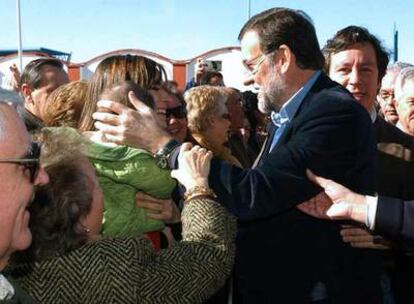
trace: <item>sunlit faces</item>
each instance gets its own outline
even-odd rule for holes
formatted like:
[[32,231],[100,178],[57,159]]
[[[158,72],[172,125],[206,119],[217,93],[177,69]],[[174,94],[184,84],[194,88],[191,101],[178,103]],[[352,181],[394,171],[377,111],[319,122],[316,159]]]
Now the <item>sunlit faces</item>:
[[157,112],[160,119],[162,119],[165,124],[166,129],[169,134],[175,138],[178,142],[183,142],[187,136],[187,120],[185,116],[185,107],[181,103],[175,96],[171,95],[165,90],[162,87],[157,89],[151,90],[149,91],[153,98],[155,103]]
[[397,78],[399,70],[389,70],[383,78],[381,83],[381,87],[378,96],[378,100],[381,107],[381,110],[386,120],[391,123],[395,125],[398,121],[398,115],[395,106],[394,87],[396,78]]
[[243,37],[241,41],[241,49],[244,62],[250,71],[252,71],[255,85],[260,88],[258,96],[258,107],[261,112],[266,114],[272,111],[278,111],[284,102],[283,95],[286,89],[286,84],[283,76],[280,71],[278,64],[272,62],[271,58],[277,55],[275,52],[265,56],[262,53],[260,49],[260,40],[258,34],[254,31],[248,31]]
[[[33,181],[30,180],[30,173],[24,166],[14,163],[0,163],[0,229],[1,233],[0,244],[0,270],[7,262],[8,258],[13,252],[26,249],[30,245],[32,238],[31,233],[28,227],[30,215],[27,209],[33,197],[34,186],[45,184],[49,181],[47,173],[41,167]],[[7,135],[7,139],[0,136],[0,158],[24,158],[31,144],[31,139],[24,125],[13,108],[4,105],[0,105],[0,114],[4,128],[2,131]]]
[[403,131],[413,136],[414,136],[414,80],[406,80],[401,88],[398,84],[395,87],[395,91],[397,100],[396,101],[396,108],[399,118],[399,123],[402,127]]
[[27,105],[28,110],[41,119],[44,119],[45,112],[46,100],[51,93],[60,86],[70,82],[67,74],[63,69],[50,65],[46,65],[41,68],[42,81],[40,87],[31,91],[31,95],[32,103]]
[[374,48],[370,43],[356,43],[349,48],[332,55],[330,61],[329,77],[339,83],[348,89],[356,100],[369,112],[373,111],[376,97],[379,88],[378,69],[376,55]]
[[103,217],[104,205],[104,199],[102,190],[99,184],[97,179],[95,170],[91,163],[88,159],[81,160],[79,165],[83,172],[87,178],[89,191],[92,193],[92,201],[90,210],[88,214],[85,218],[81,220],[82,225],[88,230],[88,237],[92,240],[97,238],[101,234]]

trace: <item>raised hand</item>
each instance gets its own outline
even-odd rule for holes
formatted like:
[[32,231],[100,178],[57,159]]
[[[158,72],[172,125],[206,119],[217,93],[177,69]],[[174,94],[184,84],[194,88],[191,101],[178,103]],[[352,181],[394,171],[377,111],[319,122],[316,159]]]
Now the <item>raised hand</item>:
[[181,145],[179,157],[178,156],[179,169],[171,171],[171,176],[177,179],[180,183],[184,185],[187,190],[192,188],[196,186],[199,186],[208,188],[208,177],[210,169],[210,163],[213,156],[212,152],[198,146],[197,145],[193,147],[191,143],[185,143]]

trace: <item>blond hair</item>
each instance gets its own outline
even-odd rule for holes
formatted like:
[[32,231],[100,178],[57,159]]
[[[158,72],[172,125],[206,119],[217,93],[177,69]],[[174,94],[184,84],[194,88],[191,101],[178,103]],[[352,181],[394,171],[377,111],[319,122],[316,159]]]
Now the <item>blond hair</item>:
[[191,132],[200,133],[204,133],[209,127],[209,123],[208,121],[211,116],[219,112],[221,108],[220,106],[226,103],[227,99],[227,95],[224,88],[206,85],[195,87],[189,90],[185,93],[184,98],[186,102],[187,115],[188,123],[188,127]]

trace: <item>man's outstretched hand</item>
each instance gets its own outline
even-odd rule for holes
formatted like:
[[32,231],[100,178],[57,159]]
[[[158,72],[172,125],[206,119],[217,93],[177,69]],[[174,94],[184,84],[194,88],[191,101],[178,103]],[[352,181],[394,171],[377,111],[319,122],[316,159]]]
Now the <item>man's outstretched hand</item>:
[[307,175],[310,180],[324,189],[324,191],[307,201],[298,205],[297,208],[307,214],[321,219],[352,220],[362,223],[365,223],[366,215],[366,201],[365,196],[355,193],[343,186],[331,180],[317,176],[307,169]]

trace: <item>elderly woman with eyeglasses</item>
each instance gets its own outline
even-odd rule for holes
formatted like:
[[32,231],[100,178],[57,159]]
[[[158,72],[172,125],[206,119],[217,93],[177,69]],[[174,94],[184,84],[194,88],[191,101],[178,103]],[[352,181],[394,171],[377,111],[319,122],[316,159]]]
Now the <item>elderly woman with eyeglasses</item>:
[[39,188],[35,200],[30,209],[32,214],[30,225],[33,232],[33,245],[26,251],[13,256],[13,261],[7,271],[8,275],[18,281],[24,290],[41,303],[202,303],[223,285],[232,268],[234,253],[235,221],[224,208],[214,201],[215,194],[208,188],[208,175],[212,154],[197,146],[192,148],[190,144],[184,144],[181,149],[179,159],[180,169],[172,173],[187,189],[182,219],[183,225],[183,241],[179,242],[171,249],[166,249],[155,253],[147,238],[141,235],[116,238],[104,238],[100,235],[103,213],[103,204],[102,193],[96,179],[94,170],[87,158],[80,154],[76,143],[69,143],[68,138],[45,132],[44,137],[44,153],[42,157],[51,180],[49,184]]

